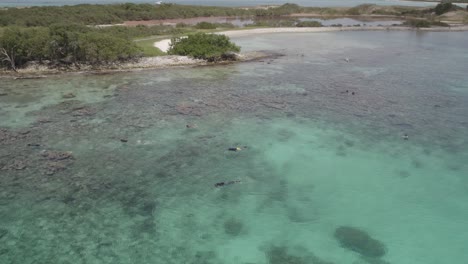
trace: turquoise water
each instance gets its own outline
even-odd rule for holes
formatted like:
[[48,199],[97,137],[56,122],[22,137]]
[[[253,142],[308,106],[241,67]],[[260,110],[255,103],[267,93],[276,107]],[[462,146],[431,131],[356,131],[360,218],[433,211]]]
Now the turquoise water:
[[[468,259],[466,250],[468,215],[468,94],[466,33],[372,32],[339,32],[331,33],[261,35],[234,39],[246,50],[264,49],[285,54],[275,59],[224,66],[170,69],[106,75],[73,75],[34,80],[1,80],[0,95],[0,232],[0,263],[292,263],[383,263],[416,264],[463,263]],[[378,258],[365,258],[366,251],[357,252],[341,246],[333,234],[340,225],[358,228],[385,245],[386,254]],[[217,189],[213,184],[225,181],[241,181]],[[63,156],[53,159],[50,151],[58,151]],[[63,99],[62,94],[75,93],[75,98]],[[227,151],[232,146],[242,147],[240,152]]]

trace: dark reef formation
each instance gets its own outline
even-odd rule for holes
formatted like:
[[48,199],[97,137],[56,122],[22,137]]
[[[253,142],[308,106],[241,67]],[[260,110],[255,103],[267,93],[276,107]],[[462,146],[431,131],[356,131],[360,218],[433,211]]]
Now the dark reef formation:
[[0,228],[0,239],[7,235],[8,233],[8,231],[6,229]]
[[297,252],[291,253],[288,247],[278,246],[272,246],[266,253],[267,258],[269,264],[333,264],[332,262],[326,261],[319,258],[313,254],[309,252],[304,249],[301,249]]
[[224,222],[224,227],[225,233],[230,235],[235,236],[240,235],[243,230],[244,230],[244,226],[242,222],[234,218],[230,218]]
[[335,230],[334,237],[339,241],[341,246],[347,249],[357,252],[362,255],[366,257],[376,258],[381,257],[386,254],[386,249],[385,245],[381,242],[373,238],[366,232],[360,229],[352,227],[346,226],[340,226]]

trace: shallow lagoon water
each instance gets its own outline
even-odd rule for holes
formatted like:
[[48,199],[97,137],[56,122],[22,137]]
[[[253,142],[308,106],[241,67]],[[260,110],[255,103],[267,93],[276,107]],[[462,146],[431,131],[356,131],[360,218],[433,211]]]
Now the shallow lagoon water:
[[[468,166],[468,98],[466,52],[467,34],[461,33],[369,32],[339,32],[304,34],[276,34],[234,39],[246,50],[266,49],[284,54],[276,59],[224,66],[170,69],[106,75],[73,75],[34,80],[2,80],[1,90],[9,95],[0,97],[1,127],[0,170],[0,263],[286,263],[371,263],[427,264],[464,262],[468,257],[465,247],[468,235]],[[340,246],[333,234],[338,226],[358,227],[386,245],[387,253],[380,259],[366,259],[356,252]],[[49,161],[44,151],[72,151],[73,159]],[[218,181],[242,181],[220,188],[213,187]],[[10,165],[18,160],[27,165],[22,170]],[[241,152],[226,151],[231,146],[243,147]],[[69,92],[76,94],[77,98],[61,99]],[[50,172],[55,162],[65,167]],[[188,129],[186,124],[196,124],[196,128]],[[401,139],[406,132],[410,140]]]

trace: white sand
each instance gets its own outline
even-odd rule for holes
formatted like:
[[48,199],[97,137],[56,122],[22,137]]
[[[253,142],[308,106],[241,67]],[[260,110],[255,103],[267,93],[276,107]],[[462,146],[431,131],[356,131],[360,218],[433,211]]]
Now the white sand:
[[[443,27],[423,28],[418,29],[407,27],[390,27],[377,26],[373,27],[315,27],[309,28],[305,27],[301,28],[261,28],[241,30],[236,30],[220,32],[214,34],[223,34],[229,37],[236,37],[254,35],[260,34],[279,33],[304,33],[325,32],[348,31],[381,31],[392,30],[401,31],[405,30],[432,31],[468,31],[468,26],[447,27]],[[171,40],[169,39],[165,39],[154,43],[154,46],[158,48],[164,52],[167,52],[169,48]]]
[[164,52],[167,52],[169,49],[171,41],[171,39],[165,39],[154,43],[154,47],[158,48],[159,49]]

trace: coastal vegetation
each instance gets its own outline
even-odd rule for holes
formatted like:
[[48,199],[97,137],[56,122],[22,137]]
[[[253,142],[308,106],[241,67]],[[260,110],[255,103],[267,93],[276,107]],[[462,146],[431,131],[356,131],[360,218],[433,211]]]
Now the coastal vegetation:
[[320,22],[316,21],[301,21],[296,24],[296,27],[322,27],[322,24]]
[[[205,34],[196,34],[186,39],[179,37],[196,33],[210,33],[237,27],[231,23],[201,22],[196,24],[180,23],[173,25],[162,24],[162,19],[172,19],[204,17],[242,17],[253,21],[244,27],[322,27],[319,21],[301,21],[298,16],[338,17],[349,16],[389,16],[406,20],[405,26],[414,27],[449,26],[442,21],[457,23],[468,23],[468,12],[462,8],[444,1],[433,8],[426,7],[379,6],[371,4],[365,4],[350,8],[337,7],[333,8],[303,7],[291,3],[273,7],[241,8],[196,6],[169,4],[156,5],[128,3],[124,4],[102,5],[50,6],[21,8],[5,8],[0,10],[0,68],[18,69],[33,61],[54,67],[72,65],[79,67],[80,64],[103,65],[136,59],[147,56],[156,56],[166,54],[153,46],[154,41],[164,38],[175,37],[177,46],[172,47],[171,54],[182,54],[214,61],[226,58],[221,55],[231,51],[237,51],[236,46],[227,39],[222,39],[217,36],[210,37]],[[116,25],[127,21],[137,21],[146,22],[155,19],[159,24],[148,26],[144,25],[130,26],[126,24]],[[192,49],[188,46],[196,42]],[[214,45],[221,45],[214,49]]]
[[428,28],[432,26],[445,27],[449,27],[449,24],[439,21],[430,20],[422,19],[408,19],[402,24],[404,25],[417,28]]
[[439,4],[434,8],[435,15],[441,15],[450,11],[455,11],[460,8],[454,5],[450,2],[443,2]]
[[168,54],[187,56],[193,57],[197,59],[203,59],[211,62],[236,58],[231,54],[240,51],[240,48],[230,41],[228,37],[224,35],[197,33],[182,38],[180,37],[172,39],[170,48]]
[[116,35],[100,31],[100,30],[78,25],[54,25],[49,27],[9,27],[5,28],[0,38],[0,47],[2,66],[15,70],[20,67],[31,61],[36,61],[41,63],[66,65],[83,63],[94,64],[109,63],[134,58],[140,55],[142,51],[131,39]]
[[460,3],[468,3],[468,0],[447,0],[443,1],[437,0],[411,0],[409,1],[416,2],[443,2]]
[[287,15],[296,12],[300,12],[302,8],[294,4],[286,4],[276,8],[262,9],[253,9],[222,7],[194,6],[187,5],[165,4],[159,5],[126,3],[125,4],[103,5],[92,5],[86,4],[71,6],[62,6],[19,8],[11,8],[0,10],[0,26],[16,25],[23,26],[48,26],[55,23],[82,23],[88,25],[113,24],[133,20],[153,20],[218,16],[274,16]]
[[382,6],[371,4],[365,4],[350,8],[336,7],[302,7],[295,4],[285,4],[277,7],[261,8],[242,8],[199,6],[168,4],[155,5],[147,4],[136,4],[132,3],[105,5],[96,5],[84,4],[72,6],[47,6],[23,8],[6,8],[0,10],[0,26],[9,26],[13,25],[29,27],[48,26],[59,23],[92,25],[117,24],[126,21],[140,21],[205,17],[276,17],[297,14],[311,14],[323,16],[377,15],[423,17],[431,16],[434,12],[438,14],[447,10],[458,10],[463,8],[445,2],[436,8],[426,7]]

